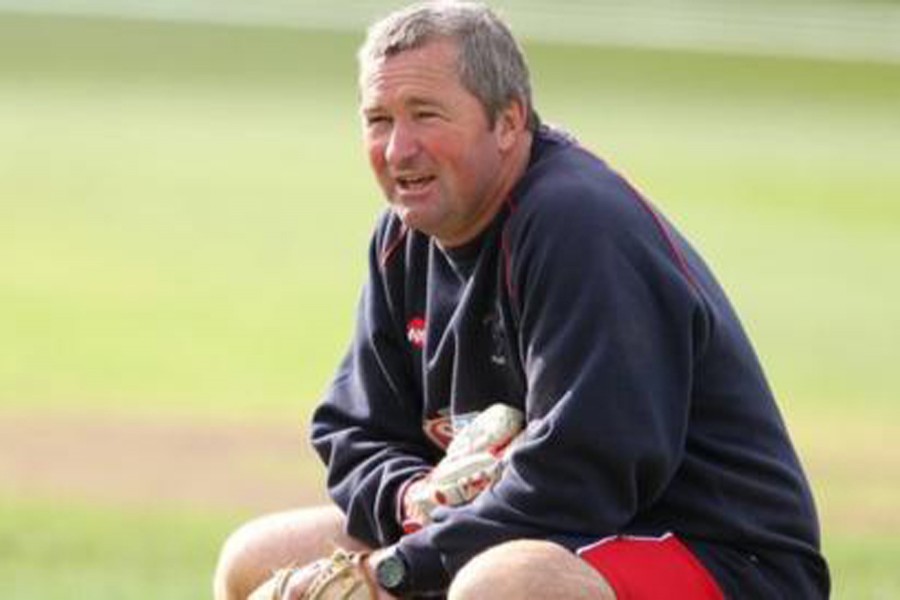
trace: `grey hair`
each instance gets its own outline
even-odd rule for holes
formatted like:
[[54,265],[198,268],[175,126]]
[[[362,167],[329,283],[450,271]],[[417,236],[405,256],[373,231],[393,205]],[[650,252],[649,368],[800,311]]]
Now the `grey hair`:
[[500,113],[513,101],[520,101],[527,114],[526,128],[534,132],[541,122],[533,107],[529,71],[522,51],[507,25],[485,5],[476,2],[460,1],[435,1],[416,4],[390,14],[370,27],[365,41],[359,50],[358,57],[361,78],[377,62],[409,50],[417,49],[435,40],[446,39],[454,41],[458,48],[458,70],[461,84],[481,102],[492,128]]

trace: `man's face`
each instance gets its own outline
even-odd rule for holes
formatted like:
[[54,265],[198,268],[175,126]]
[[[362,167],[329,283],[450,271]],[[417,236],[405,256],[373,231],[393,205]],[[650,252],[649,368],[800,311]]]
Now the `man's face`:
[[402,52],[370,66],[361,79],[361,111],[364,123],[364,138],[370,164],[392,208],[407,225],[435,237],[447,248],[472,240],[490,221],[503,200],[501,163],[507,143],[499,131],[502,127],[490,128],[483,105],[460,83],[456,66],[457,49],[453,42],[440,39],[416,49]]

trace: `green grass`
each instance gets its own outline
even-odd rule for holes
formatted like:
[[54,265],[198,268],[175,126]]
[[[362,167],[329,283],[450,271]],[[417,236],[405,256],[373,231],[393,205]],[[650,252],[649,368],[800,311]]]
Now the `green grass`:
[[[2,64],[0,125],[7,134],[0,151],[3,233],[0,254],[14,258],[0,264],[0,317],[10,344],[0,359],[0,397],[9,405],[85,406],[211,411],[271,410],[314,398],[340,354],[350,326],[370,226],[380,206],[358,153],[352,75],[352,44],[340,38],[249,32],[228,34],[214,28],[168,28],[150,25],[106,26],[102,23],[7,19],[2,25]],[[327,75],[337,70],[347,77],[339,88]],[[57,46],[31,42],[51,38]]]
[[[369,228],[382,203],[364,165],[355,115],[351,37],[273,30],[6,17],[0,21],[0,125],[5,137],[0,149],[0,256],[0,319],[7,342],[0,357],[0,398],[4,405],[198,412],[286,410],[317,397],[349,335]],[[696,240],[731,292],[780,388],[787,384],[790,402],[839,405],[849,393],[883,405],[900,391],[891,375],[892,332],[900,325],[898,278],[886,277],[900,258],[898,180],[893,167],[900,148],[898,67],[566,47],[530,46],[539,106],[549,121],[561,122],[624,171]]]
[[826,543],[825,549],[832,564],[834,581],[831,596],[836,599],[855,598],[870,600],[889,600],[900,597],[900,583],[896,571],[896,566],[900,557],[900,542],[895,535],[884,534],[864,536],[841,536]]
[[[211,579],[219,546],[227,532],[248,516],[166,510],[126,510],[113,507],[64,504],[43,499],[27,501],[0,496],[0,594],[6,600],[31,600],[57,598],[88,597],[96,600],[191,599],[210,597]],[[900,592],[895,566],[900,555],[900,543],[895,535],[875,534],[867,536],[849,535],[834,536],[825,545],[835,570],[834,598],[895,599]]]
[[[357,133],[353,62],[356,37],[293,31],[0,16],[0,410],[118,411],[130,414],[293,418],[308,411],[330,376],[350,333],[370,228],[383,203],[365,167]],[[529,45],[538,105],[546,120],[564,124],[636,183],[695,241],[731,294],[771,377],[815,486],[838,598],[886,598],[898,595],[900,486],[889,475],[900,471],[897,417],[896,340],[900,325],[900,174],[900,66]],[[185,598],[206,594],[213,550],[233,521],[203,514],[78,508],[21,499],[0,506],[0,589],[7,598],[66,597],[90,584],[102,589],[90,597]]]
[[59,598],[91,598],[96,600],[191,599],[211,597],[213,571],[218,549],[226,531],[237,524],[233,516],[190,513],[163,510],[125,511],[114,507],[76,506],[43,500],[14,500],[0,496],[0,595],[7,600],[27,600]]

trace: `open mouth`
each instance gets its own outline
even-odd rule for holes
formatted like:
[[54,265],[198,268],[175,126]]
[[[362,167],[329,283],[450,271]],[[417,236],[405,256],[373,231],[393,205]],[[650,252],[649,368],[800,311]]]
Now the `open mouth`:
[[414,192],[422,190],[435,180],[435,176],[427,175],[422,176],[409,176],[397,177],[395,180],[400,191],[407,192]]

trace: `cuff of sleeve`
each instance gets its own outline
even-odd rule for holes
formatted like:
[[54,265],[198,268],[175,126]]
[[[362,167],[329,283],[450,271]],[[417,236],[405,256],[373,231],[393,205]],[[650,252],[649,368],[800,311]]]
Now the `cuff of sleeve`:
[[407,562],[410,572],[410,590],[414,595],[446,590],[449,586],[450,576],[445,567],[440,553],[431,542],[426,528],[416,533],[404,536],[398,543],[398,548]]
[[426,477],[428,471],[422,471],[405,480],[398,490],[395,500],[395,515],[397,523],[403,528],[405,533],[412,533],[406,529],[406,523],[409,516],[405,508],[406,504],[405,499],[406,494],[412,484]]

